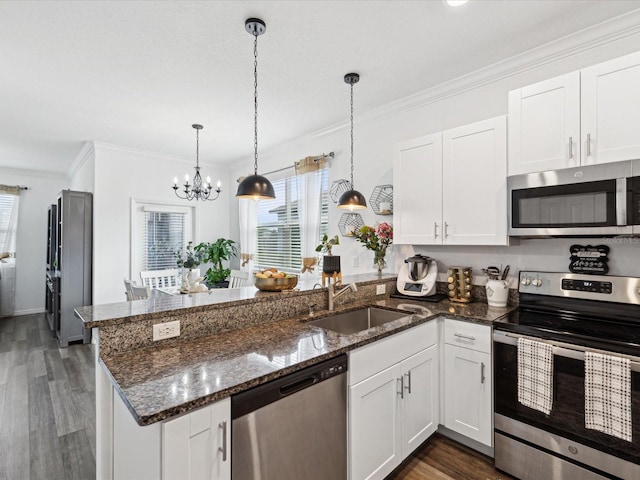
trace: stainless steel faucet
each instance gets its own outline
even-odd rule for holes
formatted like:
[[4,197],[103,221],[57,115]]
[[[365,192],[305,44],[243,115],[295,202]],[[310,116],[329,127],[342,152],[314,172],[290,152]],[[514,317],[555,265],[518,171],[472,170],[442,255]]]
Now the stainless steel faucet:
[[336,293],[334,293],[334,285],[329,281],[328,290],[328,311],[334,311],[335,307],[334,302],[337,298],[344,294],[348,291],[357,292],[357,287],[355,283],[350,284],[346,286],[340,290]]

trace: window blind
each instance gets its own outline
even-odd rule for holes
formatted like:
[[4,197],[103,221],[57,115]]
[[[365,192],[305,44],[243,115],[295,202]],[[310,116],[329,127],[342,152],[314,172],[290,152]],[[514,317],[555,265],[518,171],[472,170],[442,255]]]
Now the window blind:
[[[8,245],[13,247],[12,251],[15,250],[15,238],[16,232],[15,230],[11,231],[10,228],[12,213],[16,197],[16,195],[0,194],[0,248],[3,248],[4,245]],[[10,234],[13,238],[7,238]]]
[[[257,244],[256,267],[260,269],[274,267],[281,271],[292,273],[299,272],[302,267],[301,260],[301,244],[298,209],[298,182],[300,177],[293,175],[272,182],[277,197],[273,200],[263,200],[258,203],[257,211]],[[324,168],[313,174],[321,177],[322,184],[322,202],[320,232],[321,236],[328,231],[328,169]]]
[[142,258],[140,259],[142,270],[156,270],[172,268],[176,268],[176,251],[182,249],[186,243],[186,214],[182,213],[167,211],[150,211],[145,209],[144,214],[144,232],[141,239],[143,243],[140,250]]

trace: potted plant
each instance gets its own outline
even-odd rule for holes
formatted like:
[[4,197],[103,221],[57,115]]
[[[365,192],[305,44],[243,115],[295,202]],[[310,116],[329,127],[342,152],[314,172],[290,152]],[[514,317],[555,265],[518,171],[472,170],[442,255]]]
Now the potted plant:
[[189,291],[191,285],[199,275],[199,269],[194,276],[193,270],[201,264],[205,260],[203,252],[198,250],[198,246],[194,247],[193,242],[189,241],[184,251],[180,249],[175,252],[177,266],[183,268],[183,275],[182,273],[183,281],[183,290]]
[[189,241],[184,251],[180,249],[175,252],[176,258],[176,262],[177,266],[186,269],[190,270],[200,265],[204,259],[203,253],[198,250],[198,246],[194,247],[193,242]]
[[323,272],[327,274],[339,273],[341,271],[340,260],[340,256],[332,256],[332,248],[337,245],[339,245],[339,238],[336,234],[332,239],[326,234],[324,234],[320,244],[316,248],[316,252],[323,252],[327,254],[323,258]]
[[204,261],[213,264],[206,272],[204,276],[207,283],[210,287],[223,288],[229,287],[227,279],[231,273],[231,269],[223,267],[223,261],[229,261],[232,257],[237,256],[237,249],[235,241],[228,239],[220,238],[212,243],[202,243],[196,246],[195,251],[202,252]]

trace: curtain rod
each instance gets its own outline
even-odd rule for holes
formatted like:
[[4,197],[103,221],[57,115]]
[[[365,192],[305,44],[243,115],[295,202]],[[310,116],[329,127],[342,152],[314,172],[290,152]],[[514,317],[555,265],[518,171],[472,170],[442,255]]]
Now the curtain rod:
[[[328,158],[334,158],[335,155],[334,152],[331,152],[327,154],[324,154],[312,157],[314,162],[317,162],[321,160],[325,160]],[[264,176],[284,171],[295,168],[295,165],[290,165],[292,166],[289,166],[278,169],[262,174]],[[237,183],[240,183],[244,177],[240,177],[237,179]]]

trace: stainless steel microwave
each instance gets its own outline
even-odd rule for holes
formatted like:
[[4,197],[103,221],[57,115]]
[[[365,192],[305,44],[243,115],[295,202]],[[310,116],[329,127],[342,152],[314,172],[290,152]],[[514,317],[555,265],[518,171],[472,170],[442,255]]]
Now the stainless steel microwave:
[[535,237],[548,236],[595,236],[640,235],[640,160],[634,160],[518,175],[507,177],[509,213],[508,235],[513,236]]

